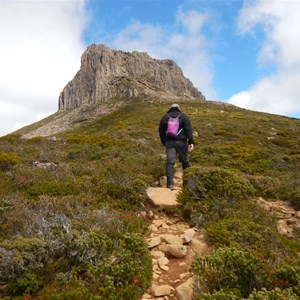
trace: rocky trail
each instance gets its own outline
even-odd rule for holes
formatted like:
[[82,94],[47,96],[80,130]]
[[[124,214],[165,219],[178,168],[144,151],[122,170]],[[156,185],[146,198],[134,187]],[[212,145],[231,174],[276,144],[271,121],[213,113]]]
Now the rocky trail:
[[189,271],[193,259],[196,254],[202,256],[207,254],[210,250],[205,241],[205,237],[200,231],[195,228],[191,228],[181,217],[177,212],[179,204],[176,200],[178,194],[181,190],[182,182],[182,171],[177,171],[174,177],[175,189],[172,191],[165,187],[165,179],[162,179],[158,182],[156,187],[150,187],[146,190],[149,201],[144,212],[144,218],[150,219],[149,231],[145,238],[152,257],[153,275],[152,285],[142,296],[141,300],[151,299],[162,300],[188,300],[192,299],[193,293],[193,280],[192,275]]
[[[143,218],[149,221],[149,230],[145,238],[152,257],[152,264],[153,272],[152,285],[143,295],[141,300],[189,300],[193,299],[193,279],[190,269],[191,264],[195,255],[204,256],[208,254],[213,250],[206,243],[204,234],[199,229],[190,227],[177,212],[180,205],[177,201],[177,197],[181,190],[183,173],[179,169],[174,176],[175,189],[172,191],[166,188],[166,179],[164,178],[157,182],[155,187],[148,187],[146,191],[149,200],[142,214]],[[295,211],[286,201],[268,201],[262,198],[256,198],[256,202],[276,217],[278,232],[281,234],[292,238],[295,234],[299,234],[300,230],[300,212]]]
[[292,238],[300,234],[300,211],[296,211],[287,201],[268,201],[260,197],[254,200],[265,209],[276,217],[277,221],[277,229],[279,233],[285,236]]

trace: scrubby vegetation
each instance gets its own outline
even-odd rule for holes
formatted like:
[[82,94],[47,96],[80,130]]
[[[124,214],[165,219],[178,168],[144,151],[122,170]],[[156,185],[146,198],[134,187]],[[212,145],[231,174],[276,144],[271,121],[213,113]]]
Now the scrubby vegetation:
[[280,199],[290,201],[295,208],[299,209],[299,161],[296,157],[299,152],[299,121],[246,111],[242,112],[234,108],[222,110],[222,122],[210,109],[208,113],[215,116],[208,125],[202,124],[204,130],[198,129],[203,141],[200,145],[201,150],[193,155],[193,166],[185,174],[183,192],[180,199],[183,205],[183,214],[190,223],[204,229],[207,239],[216,248],[213,253],[204,258],[196,258],[192,266],[192,270],[196,277],[196,287],[197,299],[298,299],[300,295],[300,278],[299,241],[297,235],[292,239],[281,236],[277,231],[275,218],[252,201],[252,197],[261,196],[271,200]]
[[[0,138],[0,297],[19,299],[34,297],[40,299],[138,299],[150,284],[152,275],[151,260],[143,238],[148,225],[137,216],[143,208],[145,188],[164,174],[164,159],[158,154],[165,153],[158,136],[158,122],[170,104],[155,102],[129,103],[109,115],[84,121],[74,129],[57,134],[54,142],[43,136],[26,140],[17,135],[10,135]],[[195,133],[196,148],[190,157],[192,167],[185,172],[183,192],[180,197],[183,207],[182,213],[188,222],[205,230],[205,235],[216,250],[205,258],[196,258],[192,267],[196,277],[195,289],[198,299],[295,299],[300,298],[300,262],[298,257],[299,243],[297,239],[288,239],[278,234],[274,218],[250,200],[254,197],[261,196],[270,200],[280,199],[290,201],[296,209],[300,209],[300,124],[299,120],[244,110],[232,106],[209,102],[180,102],[184,112],[190,116]]]

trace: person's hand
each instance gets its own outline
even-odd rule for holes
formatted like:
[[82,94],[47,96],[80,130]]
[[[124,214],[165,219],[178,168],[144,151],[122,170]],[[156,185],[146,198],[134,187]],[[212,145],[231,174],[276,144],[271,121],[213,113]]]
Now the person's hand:
[[194,145],[193,144],[189,144],[188,148],[188,152],[192,152],[194,149]]

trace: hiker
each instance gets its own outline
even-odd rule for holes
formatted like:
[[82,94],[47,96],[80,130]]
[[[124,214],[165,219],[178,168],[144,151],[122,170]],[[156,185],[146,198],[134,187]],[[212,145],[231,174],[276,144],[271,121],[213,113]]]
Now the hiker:
[[176,159],[177,153],[179,154],[179,159],[182,164],[183,170],[189,167],[188,152],[193,151],[194,147],[194,142],[192,132],[191,124],[189,119],[187,115],[181,112],[180,108],[178,104],[173,103],[167,113],[162,117],[159,126],[159,133],[161,142],[166,148],[167,160],[166,158],[166,162],[167,188],[173,190],[174,186],[174,180],[173,182],[174,172],[174,167]]

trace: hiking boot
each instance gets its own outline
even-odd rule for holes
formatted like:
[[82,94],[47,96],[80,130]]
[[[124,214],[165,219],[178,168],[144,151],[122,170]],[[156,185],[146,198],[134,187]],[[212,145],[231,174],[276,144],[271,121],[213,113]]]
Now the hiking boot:
[[167,188],[171,190],[174,190],[174,186],[172,185],[168,185]]

